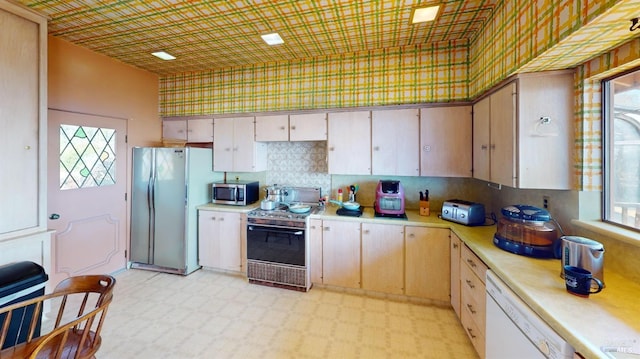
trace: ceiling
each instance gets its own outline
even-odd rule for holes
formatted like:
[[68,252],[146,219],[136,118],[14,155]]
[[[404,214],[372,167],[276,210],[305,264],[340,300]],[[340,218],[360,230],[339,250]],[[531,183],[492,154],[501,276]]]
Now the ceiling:
[[[191,72],[279,61],[283,61],[389,48],[449,41],[468,41],[481,30],[483,23],[491,14],[497,0],[443,0],[439,18],[433,22],[411,25],[410,21],[412,9],[435,3],[428,0],[387,0],[370,1],[358,0],[284,0],[190,1],[168,0],[19,0],[24,4],[49,16],[49,34],[137,67],[162,75],[183,72]],[[260,35],[277,31],[284,40],[284,44],[272,46],[266,45]],[[176,61],[164,61],[153,57],[150,52],[164,50],[177,57]]]

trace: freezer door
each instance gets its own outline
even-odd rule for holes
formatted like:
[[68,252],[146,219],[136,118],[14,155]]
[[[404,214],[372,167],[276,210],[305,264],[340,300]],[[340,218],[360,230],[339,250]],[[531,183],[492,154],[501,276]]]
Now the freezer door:
[[152,263],[153,224],[152,215],[153,212],[152,190],[154,168],[153,163],[153,148],[133,148],[133,159],[131,205],[131,223],[130,230],[131,234],[130,255],[131,262],[148,263]]
[[157,148],[155,155],[155,173],[153,191],[155,229],[154,233],[153,264],[159,266],[180,269],[186,269],[186,252],[185,248],[186,234],[186,228],[185,224],[187,197],[186,174],[186,166],[187,148]]

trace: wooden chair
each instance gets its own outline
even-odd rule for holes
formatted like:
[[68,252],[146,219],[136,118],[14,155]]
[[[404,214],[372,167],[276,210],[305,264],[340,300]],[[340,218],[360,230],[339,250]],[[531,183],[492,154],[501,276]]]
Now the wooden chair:
[[[14,345],[0,351],[0,359],[27,358],[72,358],[77,359],[94,358],[101,344],[100,334],[112,296],[115,278],[107,275],[87,275],[67,278],[58,284],[52,293],[8,306],[0,309],[0,315],[6,314],[0,328],[0,348],[5,346],[10,323],[14,313],[19,317],[21,327],[28,331],[25,342]],[[42,325],[44,333],[37,337],[36,333],[40,324],[40,314],[46,317],[50,314],[55,316],[55,322],[43,318]],[[33,316],[25,315],[25,307],[33,311]],[[52,307],[44,314],[43,308]]]

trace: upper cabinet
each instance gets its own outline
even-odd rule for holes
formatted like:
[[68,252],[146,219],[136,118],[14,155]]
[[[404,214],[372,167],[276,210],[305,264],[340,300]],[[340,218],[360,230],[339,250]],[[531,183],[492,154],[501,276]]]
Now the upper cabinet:
[[0,146],[4,159],[0,176],[0,197],[3,203],[0,207],[0,240],[45,232],[47,227],[46,210],[46,161],[47,157],[46,144],[47,129],[46,122],[47,95],[46,91],[47,77],[47,26],[46,19],[19,5],[2,1],[0,5],[0,74],[2,81],[0,88],[0,128]]
[[572,184],[573,128],[573,71],[554,71],[518,75],[515,79],[475,104],[473,108],[474,123],[473,128],[473,158],[474,177],[480,179],[516,188],[541,189],[570,189]]
[[337,112],[328,114],[328,138],[327,142],[328,172],[332,174],[371,175],[371,123],[369,111],[356,111],[354,112]]
[[267,148],[266,143],[255,142],[254,117],[239,117],[235,118],[214,118],[213,167],[215,171],[252,172],[262,171],[266,170],[267,164]]
[[[416,176],[420,175],[419,164],[420,133],[419,128],[419,109],[397,109],[395,110],[375,110],[371,112],[371,175],[387,175]],[[367,136],[364,132],[359,136]]]
[[163,120],[163,139],[168,139],[181,140],[192,143],[209,143],[213,141],[213,119],[194,119],[166,120]]
[[256,136],[256,141],[262,142],[275,141],[323,141],[327,140],[327,117],[326,113],[314,113],[310,114],[275,115],[269,116],[256,116],[256,122],[255,126]]
[[472,177],[472,106],[448,106],[446,107],[429,107],[420,109],[420,176],[457,177]]

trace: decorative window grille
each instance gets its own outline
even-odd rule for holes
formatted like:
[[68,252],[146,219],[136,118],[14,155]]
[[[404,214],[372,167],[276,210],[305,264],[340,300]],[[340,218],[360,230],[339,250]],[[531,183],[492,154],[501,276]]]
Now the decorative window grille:
[[115,155],[116,141],[116,129],[61,124],[60,129],[60,189],[63,190],[113,185],[116,177],[116,159]]

